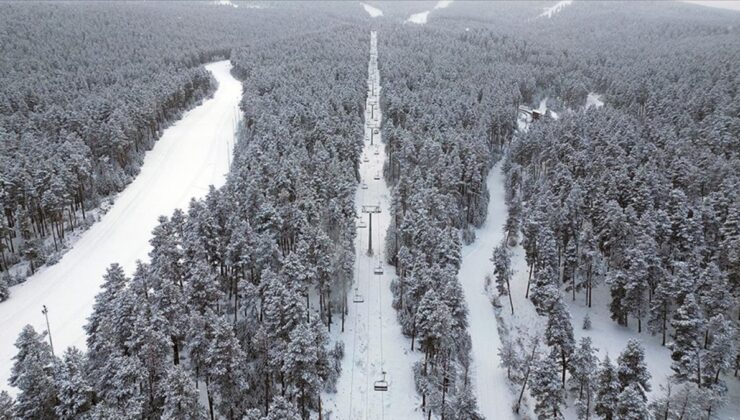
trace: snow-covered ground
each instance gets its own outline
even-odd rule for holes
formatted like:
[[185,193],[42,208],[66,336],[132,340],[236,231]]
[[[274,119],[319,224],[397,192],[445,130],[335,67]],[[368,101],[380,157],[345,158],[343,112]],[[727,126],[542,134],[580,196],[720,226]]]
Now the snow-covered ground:
[[90,312],[105,270],[113,262],[119,262],[131,275],[137,259],[146,260],[150,248],[149,239],[160,215],[170,215],[175,208],[185,208],[192,197],[200,197],[206,194],[210,185],[220,186],[224,183],[234,139],[234,130],[239,114],[237,106],[242,94],[242,84],[230,74],[231,65],[229,61],[220,61],[206,65],[219,84],[214,96],[183,115],[181,120],[169,127],[146,155],[140,174],[117,198],[110,210],[78,240],[57,264],[46,268],[28,278],[26,282],[11,288],[11,298],[0,305],[0,389],[6,386],[16,349],[13,344],[24,325],[30,324],[40,332],[46,329],[41,309],[42,304],[47,306],[55,351],[58,355],[68,346],[86,347],[83,327]]
[[419,24],[423,24],[427,23],[428,16],[430,12],[431,11],[425,11],[423,12],[422,12],[410,15],[406,22],[409,23]]
[[[383,254],[386,232],[389,223],[390,193],[381,172],[386,158],[380,135],[381,114],[378,108],[380,87],[377,64],[377,35],[371,32],[371,59],[369,67],[368,94],[365,117],[365,145],[360,170],[362,181],[368,188],[357,188],[355,201],[357,212],[361,217],[358,221],[358,234],[355,241],[356,259],[354,274],[355,289],[350,293],[344,334],[337,329],[333,331],[334,339],[344,341],[345,353],[342,363],[342,372],[337,384],[337,393],[323,394],[325,416],[327,420],[350,419],[412,419],[421,417],[420,400],[414,386],[412,367],[421,354],[410,352],[410,341],[403,336],[392,305],[391,281],[395,270],[384,262]],[[362,213],[362,205],[379,205],[381,213],[372,215],[372,240],[373,254],[368,256],[369,216]],[[374,391],[374,382],[383,378],[383,371],[388,384],[388,391]],[[380,263],[384,274],[378,275],[373,272]],[[362,298],[363,302],[354,302],[355,293]],[[361,220],[365,227],[360,227]],[[371,104],[374,110],[371,114]]]
[[462,263],[458,276],[464,292],[469,312],[468,316],[472,345],[472,380],[476,394],[480,414],[489,419],[515,419],[510,409],[513,396],[507,383],[506,370],[499,367],[497,351],[501,346],[501,342],[496,324],[494,309],[485,290],[485,277],[492,272],[491,256],[493,248],[500,243],[504,235],[503,228],[507,215],[507,208],[505,202],[504,178],[500,162],[489,171],[487,182],[490,199],[488,205],[486,221],[482,227],[476,230],[476,240],[462,249]]
[[238,5],[229,0],[217,0],[212,3],[216,5],[230,6],[234,8],[238,8]]
[[588,109],[592,107],[596,108],[597,109],[603,106],[604,104],[603,100],[601,95],[593,92],[592,92],[587,95],[587,98],[585,108]]
[[361,3],[365,11],[373,18],[381,16],[383,16],[383,13],[381,9],[375,7],[365,3]]
[[563,0],[550,7],[545,8],[543,12],[538,17],[545,17],[550,18],[554,15],[560,12],[564,8],[572,4],[574,0]]
[[429,14],[434,10],[443,9],[449,7],[453,2],[453,0],[439,0],[435,5],[432,10],[428,10],[410,15],[408,19],[404,22],[408,23],[420,24],[426,24],[428,19]]

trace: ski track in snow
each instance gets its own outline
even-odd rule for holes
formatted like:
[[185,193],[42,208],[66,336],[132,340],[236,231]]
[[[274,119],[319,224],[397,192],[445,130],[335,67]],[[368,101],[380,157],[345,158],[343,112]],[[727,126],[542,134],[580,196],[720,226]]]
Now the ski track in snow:
[[383,13],[381,9],[375,7],[365,3],[361,3],[364,9],[370,16],[372,18],[383,16]]
[[428,10],[423,12],[416,13],[409,16],[405,23],[412,23],[422,25],[427,23],[429,14],[434,10],[443,9],[449,7],[453,2],[453,0],[439,0],[435,5],[432,10]]
[[560,12],[564,8],[572,4],[574,0],[562,0],[557,3],[553,6],[544,9],[544,12],[539,15],[539,17],[545,17],[550,18],[554,15]]
[[[341,333],[340,328],[335,328],[332,332],[334,340],[344,340],[345,349],[341,375],[337,381],[337,393],[323,393],[324,408],[327,420],[352,419],[412,419],[421,417],[420,399],[415,389],[412,366],[420,357],[420,353],[410,352],[410,341],[403,336],[392,305],[392,293],[389,285],[394,275],[394,268],[384,262],[385,235],[389,223],[390,191],[382,175],[383,163],[386,157],[380,134],[372,134],[375,127],[380,130],[382,114],[377,107],[371,116],[371,104],[377,104],[381,88],[377,64],[377,33],[371,32],[371,60],[369,65],[368,96],[365,117],[365,143],[363,154],[369,160],[360,164],[361,179],[368,189],[358,188],[355,195],[356,212],[367,226],[368,216],[362,213],[362,205],[380,205],[382,213],[372,215],[372,240],[374,255],[367,255],[369,227],[359,228],[355,243],[356,259],[353,290],[348,292],[348,313],[345,318],[345,332]],[[382,378],[382,371],[387,372],[388,392],[374,391],[374,382]],[[365,300],[361,303],[352,302],[355,289]],[[376,275],[373,271],[380,259],[384,274]],[[377,75],[373,96],[372,74]],[[379,180],[374,179],[376,175],[381,175]],[[372,136],[373,145],[369,144]]]
[[485,276],[493,271],[490,259],[494,247],[500,243],[504,236],[503,228],[507,215],[507,207],[505,203],[504,176],[501,170],[503,159],[490,170],[487,180],[487,185],[490,196],[486,220],[482,227],[476,230],[476,240],[462,249],[463,258],[458,277],[463,289],[468,308],[469,329],[472,343],[471,356],[472,381],[476,394],[480,414],[489,419],[515,419],[510,407],[513,396],[507,384],[506,370],[500,367],[497,352],[501,345],[493,307],[485,290]]
[[0,341],[0,389],[6,388],[16,350],[14,343],[23,326],[30,323],[38,332],[47,330],[40,306],[47,305],[55,354],[59,357],[68,346],[86,347],[86,338],[83,328],[91,311],[106,269],[113,262],[119,262],[129,275],[134,272],[136,260],[148,260],[151,233],[160,215],[171,215],[175,208],[186,208],[191,198],[205,196],[211,183],[217,187],[224,184],[234,140],[234,127],[239,117],[238,104],[242,95],[242,84],[230,74],[231,65],[229,61],[219,61],[205,66],[217,80],[218,87],[212,98],[204,100],[202,104],[184,114],[180,120],[165,130],[151,151],[147,152],[139,175],[116,199],[115,203],[102,219],[87,230],[59,262],[38,272],[23,283],[12,287],[10,299],[0,304],[0,323],[2,330]]

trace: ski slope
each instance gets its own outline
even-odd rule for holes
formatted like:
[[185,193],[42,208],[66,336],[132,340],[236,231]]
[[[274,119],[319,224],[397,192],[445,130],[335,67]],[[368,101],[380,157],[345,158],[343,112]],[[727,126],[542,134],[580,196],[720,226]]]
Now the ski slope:
[[241,96],[241,83],[230,75],[230,61],[222,61],[205,65],[217,80],[218,88],[212,97],[183,115],[182,119],[167,129],[146,156],[139,175],[116,199],[114,204],[102,219],[85,232],[57,264],[41,270],[22,284],[12,287],[10,299],[0,305],[0,389],[6,388],[15,352],[14,342],[24,325],[30,324],[39,331],[47,330],[40,306],[47,305],[55,353],[59,356],[67,346],[85,347],[85,335],[83,329],[107,267],[113,262],[119,262],[130,275],[138,259],[146,260],[150,248],[149,239],[160,215],[170,215],[175,208],[185,208],[192,197],[201,197],[207,193],[209,185],[219,186],[224,183],[234,139],[234,130],[239,115],[238,106]]
[[[414,385],[412,366],[419,358],[419,354],[410,351],[410,341],[403,336],[392,305],[391,281],[395,269],[385,263],[383,256],[386,232],[389,224],[390,193],[381,172],[386,158],[380,135],[381,115],[379,108],[380,85],[377,64],[377,37],[375,32],[371,32],[371,57],[369,67],[368,92],[365,116],[365,145],[360,168],[361,181],[367,188],[359,187],[354,198],[358,216],[358,234],[355,240],[356,263],[354,273],[354,289],[350,293],[344,333],[337,332],[335,338],[344,341],[345,353],[342,363],[342,372],[337,383],[337,393],[323,395],[325,418],[330,420],[349,419],[355,420],[372,419],[406,419],[421,418],[420,401]],[[378,205],[381,213],[372,215],[372,255],[368,254],[370,228],[368,215],[362,212],[362,205]],[[384,371],[389,390],[383,392],[374,390],[374,382],[383,378]],[[378,275],[373,272],[380,263],[384,274]],[[355,296],[360,296],[363,302],[355,302]]]
[[491,256],[494,247],[500,243],[504,235],[503,228],[507,215],[507,208],[505,202],[504,176],[501,170],[501,160],[489,172],[487,183],[490,199],[488,204],[486,220],[482,227],[476,230],[476,240],[462,249],[462,262],[458,277],[463,289],[469,312],[468,317],[472,348],[471,376],[477,398],[479,413],[488,419],[515,419],[511,408],[512,395],[507,384],[506,370],[499,367],[498,349],[502,346],[496,323],[494,309],[485,290],[485,276],[492,272]]

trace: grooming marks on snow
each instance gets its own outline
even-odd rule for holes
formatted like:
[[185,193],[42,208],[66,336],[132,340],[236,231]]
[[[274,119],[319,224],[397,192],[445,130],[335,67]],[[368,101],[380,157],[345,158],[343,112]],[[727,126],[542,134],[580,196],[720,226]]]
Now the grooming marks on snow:
[[20,331],[28,323],[38,331],[45,331],[46,327],[40,305],[47,305],[55,348],[62,349],[72,345],[85,349],[86,337],[83,329],[107,267],[114,262],[119,262],[129,275],[134,271],[137,260],[148,260],[152,230],[158,223],[159,215],[171,215],[175,208],[186,208],[191,198],[205,196],[210,185],[222,186],[229,168],[230,152],[233,148],[235,127],[239,117],[238,104],[242,95],[242,84],[230,74],[231,65],[228,60],[205,65],[219,84],[212,98],[204,100],[201,105],[186,112],[180,120],[165,130],[160,138],[146,155],[139,175],[116,199],[115,203],[100,221],[87,230],[58,263],[43,270],[11,289],[12,298],[0,305],[0,384],[7,384],[13,357],[16,353],[14,343]]
[[361,4],[366,12],[370,15],[371,19],[372,18],[383,16],[383,13],[381,9],[375,7],[363,2]]
[[448,7],[454,2],[451,0],[439,0],[435,5],[432,10],[417,13],[410,15],[408,19],[403,23],[412,23],[422,25],[427,23],[429,14],[434,10],[443,9]]
[[560,12],[564,8],[572,4],[574,0],[563,0],[550,7],[544,9],[543,13],[540,14],[539,17],[545,17],[550,18],[554,15]]

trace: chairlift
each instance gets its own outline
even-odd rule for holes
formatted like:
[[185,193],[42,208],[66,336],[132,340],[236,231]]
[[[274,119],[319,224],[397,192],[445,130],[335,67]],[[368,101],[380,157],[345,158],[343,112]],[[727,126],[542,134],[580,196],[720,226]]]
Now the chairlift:
[[362,295],[358,292],[357,288],[355,288],[355,292],[353,298],[353,303],[363,303],[364,301],[364,299]]
[[365,155],[363,158],[363,162],[369,162],[369,160],[368,156]]
[[361,189],[365,190],[368,189],[368,186],[364,181],[361,185]]
[[357,228],[365,228],[367,227],[366,223],[362,220],[360,220],[357,224]]
[[388,383],[385,378],[386,378],[386,373],[384,370],[382,373],[384,377],[380,380],[374,382],[374,390],[377,391],[381,391],[383,392],[388,391]]
[[379,155],[379,149],[376,147],[374,151],[374,155]]
[[374,274],[378,275],[382,275],[384,272],[383,267],[381,261],[378,261],[378,265],[374,268]]
[[377,171],[374,177],[374,180],[380,180],[380,173],[378,172]]

